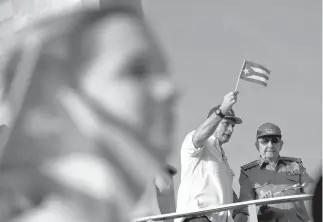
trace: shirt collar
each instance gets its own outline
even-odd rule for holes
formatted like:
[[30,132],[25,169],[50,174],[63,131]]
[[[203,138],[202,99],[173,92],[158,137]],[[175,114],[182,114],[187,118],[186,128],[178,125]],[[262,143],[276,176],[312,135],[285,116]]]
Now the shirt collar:
[[265,167],[263,166],[267,165],[267,163],[265,159],[261,156],[259,158],[259,164],[260,168]]
[[[267,160],[265,160],[261,155],[259,158],[259,165],[261,168],[267,165],[268,164]],[[277,164],[281,163],[285,163],[283,164],[287,165],[284,159],[280,156],[278,156],[277,163]]]
[[287,165],[286,161],[280,156],[279,156],[277,161],[278,165],[280,162],[286,165]]
[[227,158],[223,149],[219,142],[219,140],[215,137],[213,135],[214,139],[214,144],[217,149],[219,149],[219,150],[221,153],[222,159],[224,160],[228,159]]
[[214,138],[214,142],[215,146],[220,147],[221,147],[219,143],[219,140],[217,138],[213,136]]

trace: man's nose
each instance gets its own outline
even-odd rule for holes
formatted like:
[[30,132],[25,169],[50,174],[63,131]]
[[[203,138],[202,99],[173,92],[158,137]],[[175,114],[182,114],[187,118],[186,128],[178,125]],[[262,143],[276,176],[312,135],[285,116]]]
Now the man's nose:
[[231,133],[233,132],[233,126],[231,125],[229,125],[227,131]]
[[271,141],[269,141],[267,145],[268,148],[271,148],[272,146],[273,145]]

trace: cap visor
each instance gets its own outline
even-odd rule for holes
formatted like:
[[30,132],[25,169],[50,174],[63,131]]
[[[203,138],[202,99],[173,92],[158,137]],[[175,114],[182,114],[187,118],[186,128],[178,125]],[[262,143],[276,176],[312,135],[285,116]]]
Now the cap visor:
[[258,135],[257,138],[269,136],[277,136],[281,137],[283,135],[276,133],[265,133]]
[[236,124],[241,124],[243,122],[242,119],[241,119],[238,117],[229,116],[225,116],[225,118],[230,119],[236,120],[235,121]]

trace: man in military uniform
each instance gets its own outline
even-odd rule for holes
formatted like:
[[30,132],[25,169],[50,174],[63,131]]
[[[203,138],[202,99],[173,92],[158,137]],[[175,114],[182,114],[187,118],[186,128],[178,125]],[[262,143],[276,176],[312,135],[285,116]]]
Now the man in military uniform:
[[[239,201],[245,201],[250,200],[284,196],[295,195],[311,191],[311,186],[314,181],[310,178],[302,164],[301,158],[281,157],[279,154],[282,149],[283,143],[281,131],[277,125],[270,123],[265,123],[258,128],[257,133],[257,139],[255,143],[257,149],[260,155],[260,159],[252,162],[241,167],[241,171],[239,180],[240,186],[240,196]],[[308,221],[309,219],[303,200],[296,202],[292,202],[273,204],[266,206],[257,207],[259,221],[288,221],[293,222],[304,221]],[[244,208],[235,211],[233,215],[235,222],[244,222],[248,220],[248,208]],[[298,183],[299,185],[306,183],[304,188],[300,186],[296,187]],[[295,189],[290,189],[293,185]]]

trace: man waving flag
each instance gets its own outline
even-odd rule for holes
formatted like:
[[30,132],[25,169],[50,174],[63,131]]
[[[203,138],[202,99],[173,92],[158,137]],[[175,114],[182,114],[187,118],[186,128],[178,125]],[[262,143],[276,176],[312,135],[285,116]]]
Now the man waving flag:
[[245,80],[248,81],[260,84],[264,86],[267,86],[267,82],[269,79],[270,71],[266,68],[256,63],[248,61],[245,60],[240,74],[240,78]]

